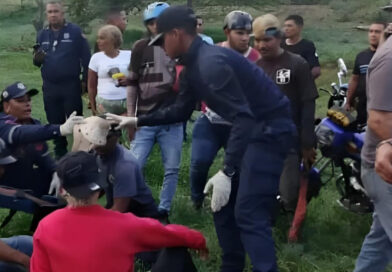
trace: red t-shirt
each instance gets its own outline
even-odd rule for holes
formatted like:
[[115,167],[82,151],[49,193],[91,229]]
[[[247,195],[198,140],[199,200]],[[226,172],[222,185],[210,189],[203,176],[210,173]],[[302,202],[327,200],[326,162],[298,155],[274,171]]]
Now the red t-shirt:
[[120,272],[133,272],[134,253],[154,250],[166,247],[186,247],[198,249],[206,249],[206,241],[201,233],[180,225],[169,225],[165,226],[153,219],[137,217],[130,213],[121,213],[105,209],[98,205],[84,207],[59,209],[46,217],[40,222],[34,236],[34,249],[30,265],[31,272]]

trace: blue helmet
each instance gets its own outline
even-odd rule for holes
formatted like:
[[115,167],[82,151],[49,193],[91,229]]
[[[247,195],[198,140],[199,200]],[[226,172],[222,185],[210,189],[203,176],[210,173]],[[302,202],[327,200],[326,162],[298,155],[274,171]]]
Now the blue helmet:
[[144,21],[145,22],[152,19],[156,19],[162,12],[163,11],[170,6],[170,5],[164,2],[155,2],[151,4],[147,6],[147,7],[144,11],[143,15]]

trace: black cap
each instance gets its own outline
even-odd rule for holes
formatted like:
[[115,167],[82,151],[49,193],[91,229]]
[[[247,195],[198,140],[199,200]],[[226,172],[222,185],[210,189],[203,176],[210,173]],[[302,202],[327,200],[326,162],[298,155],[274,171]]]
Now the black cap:
[[150,41],[149,45],[154,45],[162,38],[164,33],[168,32],[176,28],[189,27],[187,26],[194,27],[196,30],[197,24],[197,19],[195,14],[193,10],[187,6],[181,5],[171,6],[165,9],[159,16],[156,21],[158,34]]
[[6,101],[8,101],[12,99],[24,96],[26,94],[30,95],[28,96],[33,96],[39,93],[37,89],[33,89],[27,90],[26,86],[21,82],[16,82],[11,85],[7,86],[1,95],[1,102]]
[[71,152],[64,156],[59,162],[56,170],[62,184],[62,187],[72,196],[78,199],[82,199],[88,197],[98,190],[105,189],[107,185],[106,177],[97,164],[96,157],[92,154],[81,151],[76,152]]
[[0,138],[0,165],[5,165],[13,163],[17,161],[15,157],[12,156],[10,151],[6,146],[5,142]]

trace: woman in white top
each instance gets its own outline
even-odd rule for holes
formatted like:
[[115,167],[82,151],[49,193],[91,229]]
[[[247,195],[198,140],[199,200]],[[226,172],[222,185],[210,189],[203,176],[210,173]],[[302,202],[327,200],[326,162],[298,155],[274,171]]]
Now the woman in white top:
[[[127,77],[128,73],[128,67],[130,62],[131,54],[131,50],[119,50],[122,43],[122,34],[116,26],[110,25],[105,25],[99,29],[97,40],[98,47],[101,52],[96,53],[92,56],[89,64],[88,79],[88,91],[91,108],[93,115],[100,114],[107,112],[121,115],[127,113],[126,100],[127,95],[126,87],[118,86],[118,82],[115,78],[120,75],[120,76]],[[112,74],[118,74],[114,76],[114,78]]]

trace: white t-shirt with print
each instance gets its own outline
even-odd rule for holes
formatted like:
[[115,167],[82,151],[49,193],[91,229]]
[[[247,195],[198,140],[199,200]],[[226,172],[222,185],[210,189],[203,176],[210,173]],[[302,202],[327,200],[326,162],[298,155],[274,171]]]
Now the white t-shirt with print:
[[125,99],[127,95],[126,87],[116,87],[115,82],[109,74],[109,71],[114,68],[118,68],[120,72],[127,76],[128,76],[128,67],[130,63],[131,54],[131,50],[120,50],[120,53],[115,58],[111,58],[107,56],[104,52],[100,52],[96,53],[91,57],[89,65],[89,69],[90,69],[97,73],[98,79],[97,91],[97,95],[102,98],[108,100],[118,100]]

